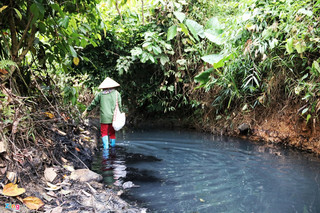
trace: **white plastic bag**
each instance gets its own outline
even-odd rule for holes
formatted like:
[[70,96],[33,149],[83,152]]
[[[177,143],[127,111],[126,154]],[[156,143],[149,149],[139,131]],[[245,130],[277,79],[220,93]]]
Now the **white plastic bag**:
[[115,131],[119,131],[125,124],[125,119],[126,121],[125,114],[126,113],[121,113],[118,105],[118,100],[116,96],[116,106],[114,111],[112,125]]

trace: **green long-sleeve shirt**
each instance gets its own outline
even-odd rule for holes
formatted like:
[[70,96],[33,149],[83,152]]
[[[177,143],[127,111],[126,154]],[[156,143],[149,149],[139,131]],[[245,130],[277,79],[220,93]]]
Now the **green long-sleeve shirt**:
[[113,90],[109,91],[107,90],[105,91],[99,92],[89,106],[88,105],[87,111],[91,111],[92,110],[98,105],[100,106],[100,123],[102,123],[107,124],[112,123],[113,118],[113,114],[116,104],[116,95],[118,99],[118,103],[120,111],[122,111],[121,98],[120,94],[117,90]]

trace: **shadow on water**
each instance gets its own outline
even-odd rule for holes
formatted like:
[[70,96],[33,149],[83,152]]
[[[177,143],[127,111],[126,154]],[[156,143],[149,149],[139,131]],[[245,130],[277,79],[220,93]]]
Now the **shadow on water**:
[[154,170],[140,169],[128,166],[133,163],[147,163],[158,162],[162,160],[153,156],[149,156],[141,154],[127,152],[126,148],[118,146],[106,150],[101,150],[97,155],[94,161],[92,169],[97,172],[103,175],[105,185],[112,185],[119,186],[125,182],[128,181],[156,182],[162,181],[159,177],[158,179],[159,173]]
[[103,175],[105,185],[121,186],[125,181],[131,181],[141,187],[125,190],[124,198],[130,201],[135,201],[154,212],[301,212],[305,213],[320,212],[320,160],[315,156],[270,144],[259,144],[235,138],[213,136],[213,135],[187,131],[147,130],[123,132],[118,137],[117,146],[106,152],[98,153],[93,163],[93,170]]

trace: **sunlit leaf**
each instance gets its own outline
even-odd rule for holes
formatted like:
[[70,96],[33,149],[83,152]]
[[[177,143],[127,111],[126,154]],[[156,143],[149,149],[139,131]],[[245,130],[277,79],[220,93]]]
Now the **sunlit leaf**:
[[205,30],[204,34],[207,39],[214,43],[218,45],[222,45],[223,43],[222,39],[219,36],[215,31],[211,30]]
[[199,41],[198,35],[199,36],[201,36],[199,37],[204,38],[204,30],[203,26],[199,24],[195,21],[190,19],[187,19],[186,22],[186,24],[188,28],[192,34],[194,38],[198,41]]
[[288,38],[290,39],[287,39],[286,45],[286,49],[289,54],[290,54],[294,51],[293,48],[293,38]]
[[308,122],[311,117],[311,116],[312,115],[308,114],[306,119],[306,123],[308,123]]
[[295,45],[295,48],[299,54],[305,52],[306,48],[306,43],[302,40],[298,41]]
[[162,54],[160,57],[160,62],[163,66],[168,62],[170,61],[169,57],[166,55]]
[[69,24],[69,20],[70,20],[69,16],[65,16],[65,17],[59,20],[59,25],[65,28],[67,28]]
[[19,10],[15,8],[14,9],[15,11],[20,20],[22,20],[22,16]]
[[174,14],[178,20],[182,23],[184,20],[186,16],[184,13],[180,12],[174,12]]
[[309,109],[310,108],[306,108],[302,111],[302,115],[306,113]]
[[182,23],[179,24],[179,25],[181,28],[182,32],[186,33],[184,34],[188,36],[189,34],[189,32],[186,26]]
[[39,199],[39,198],[30,196],[31,197],[27,197],[23,199],[23,203],[30,209],[35,210],[37,210],[45,204]]
[[168,29],[167,38],[168,41],[172,39],[176,36],[177,32],[177,25],[174,25],[172,26]]
[[81,60],[77,57],[75,57],[73,58],[73,62],[77,67],[78,65],[80,61]]
[[316,61],[314,61],[312,65],[312,68],[318,72],[316,72],[314,73],[318,75],[319,73],[320,75],[320,66],[318,62]]
[[224,55],[218,54],[211,54],[213,55],[208,55],[201,57],[202,60],[208,63],[213,65],[221,61],[224,57]]
[[3,189],[3,195],[8,196],[17,196],[22,194],[25,193],[26,190],[23,188],[18,188],[18,185],[16,184],[10,183],[6,185],[5,185]]
[[302,8],[300,9],[299,9],[297,13],[303,14],[308,16],[312,16],[313,14],[313,12],[309,10],[304,9],[306,8]]
[[221,34],[223,32],[223,28],[222,25],[221,25],[216,17],[213,17],[209,19],[206,24],[205,27],[208,30],[212,30],[216,32],[217,34]]
[[0,13],[8,7],[6,4],[4,7],[3,5],[0,9]]
[[77,53],[73,47],[71,46],[69,46],[71,55],[74,57],[77,57]]

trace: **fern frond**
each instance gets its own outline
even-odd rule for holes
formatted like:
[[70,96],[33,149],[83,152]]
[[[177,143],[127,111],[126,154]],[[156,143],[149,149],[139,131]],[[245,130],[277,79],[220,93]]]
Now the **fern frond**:
[[8,60],[1,60],[0,63],[0,69],[3,69],[9,66],[13,66],[18,67],[18,66],[14,61]]

